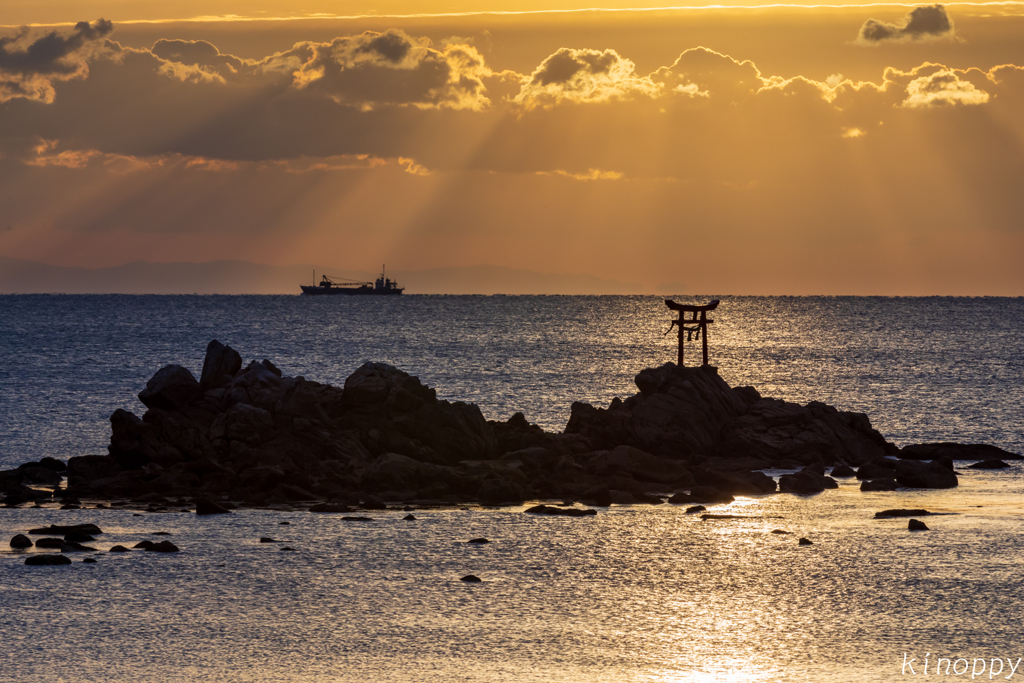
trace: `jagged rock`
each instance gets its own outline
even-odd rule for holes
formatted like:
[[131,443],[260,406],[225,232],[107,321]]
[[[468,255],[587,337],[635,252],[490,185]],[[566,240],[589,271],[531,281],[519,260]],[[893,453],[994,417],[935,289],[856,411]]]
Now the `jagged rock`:
[[147,383],[146,388],[139,395],[139,400],[149,408],[158,408],[168,410],[182,409],[200,393],[199,383],[189,370],[179,365],[172,364],[161,368]]
[[802,406],[759,396],[752,388],[731,389],[718,375],[715,367],[680,368],[670,363],[661,367],[642,371],[635,380],[641,393],[603,409],[575,402],[566,432],[585,435],[595,447],[609,449],[622,445],[630,445],[659,456],[696,462],[710,454],[726,459],[748,458],[775,463],[784,460],[796,460],[804,464],[815,462],[865,462],[897,450],[872,428],[866,415],[839,411],[818,401]]
[[994,446],[985,444],[962,444],[943,442],[934,443],[916,444],[905,446],[899,452],[900,459],[925,460],[935,460],[943,458],[948,458],[954,460],[988,460],[992,459],[1011,460],[1017,460],[1024,459],[1024,456],[1004,450]]
[[[98,482],[115,476],[123,470],[116,459],[110,456],[98,455],[84,455],[70,458],[68,462],[68,486],[72,488],[85,488]],[[120,410],[115,412],[115,416],[120,413],[131,414]]]
[[11,548],[20,549],[31,547],[33,543],[26,535],[18,534],[11,539],[9,544]]
[[926,531],[930,528],[923,522],[919,520],[911,518],[908,523],[908,531]]
[[1010,465],[1003,461],[998,459],[990,459],[978,462],[968,466],[969,468],[978,469],[1000,469],[1010,467]]
[[217,340],[212,340],[208,345],[200,378],[199,387],[203,392],[226,386],[241,368],[242,358],[234,349],[221,343]]
[[888,478],[870,479],[863,480],[859,489],[864,492],[879,491],[895,491],[899,485],[895,478],[887,477]]
[[59,554],[38,554],[28,556],[25,561],[25,565],[38,566],[47,566],[66,565],[72,563],[71,559]]
[[680,485],[684,486],[690,484],[693,480],[688,470],[681,462],[658,457],[633,446],[622,445],[600,454],[588,462],[587,470],[605,475],[626,472],[641,481]]

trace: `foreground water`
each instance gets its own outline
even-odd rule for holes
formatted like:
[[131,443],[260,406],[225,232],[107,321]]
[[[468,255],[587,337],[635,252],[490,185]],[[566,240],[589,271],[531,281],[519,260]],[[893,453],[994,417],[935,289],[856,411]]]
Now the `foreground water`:
[[[136,510],[0,509],[0,682],[311,681],[888,681],[921,675],[924,656],[950,659],[950,677],[973,679],[1003,680],[1024,652],[1020,636],[1024,466],[996,472],[969,470],[960,462],[961,485],[957,490],[861,493],[852,480],[819,495],[746,497],[714,510],[762,518],[705,523],[674,506],[615,506],[589,518],[536,518],[518,508],[418,510],[409,522],[401,511],[373,512],[369,523],[293,510],[244,510],[218,517]],[[0,297],[0,468],[43,456],[102,452],[109,435],[108,416],[118,406],[142,412],[134,396],[160,365],[179,361],[198,374],[206,342],[216,336],[249,357],[270,358],[287,372],[338,384],[364,360],[386,360],[422,378],[446,397],[477,402],[489,416],[503,418],[518,410],[549,429],[561,429],[573,399],[600,403],[632,393],[636,371],[674,358],[664,306],[659,299],[636,297],[403,297],[393,300],[324,300],[293,297],[20,297]],[[731,385],[752,384],[768,395],[864,410],[891,441],[983,441],[1022,452],[1024,299],[825,299],[725,298],[711,330],[712,361]],[[52,567],[31,567],[6,544],[11,535],[45,524],[95,522],[107,532],[90,545],[102,551],[168,531],[181,553],[96,553],[97,563]],[[910,533],[904,520],[874,520],[875,510],[917,506],[945,514],[925,518],[932,531]],[[479,585],[458,581],[470,572],[484,579]],[[464,542],[479,535],[493,540],[482,547]],[[1023,661],[1008,680],[1024,680]],[[997,658],[1005,670],[989,678]]]

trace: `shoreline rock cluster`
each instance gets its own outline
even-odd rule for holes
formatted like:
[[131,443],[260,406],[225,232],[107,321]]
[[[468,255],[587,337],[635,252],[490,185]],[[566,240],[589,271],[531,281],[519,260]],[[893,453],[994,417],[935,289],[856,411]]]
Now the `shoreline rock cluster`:
[[[66,464],[51,457],[0,473],[0,495],[7,506],[61,496],[73,506],[79,498],[179,498],[232,500],[251,505],[318,503],[325,510],[399,502],[410,504],[497,504],[550,499],[572,500],[594,505],[649,503],[702,504],[732,501],[733,496],[776,492],[815,493],[838,486],[832,477],[858,476],[864,490],[954,487],[958,483],[952,459],[974,459],[996,468],[1020,456],[986,445],[920,444],[897,448],[872,427],[868,416],[813,402],[804,405],[763,397],[753,387],[730,387],[712,366],[686,368],[669,363],[636,375],[637,394],[603,408],[575,402],[563,433],[547,433],[518,413],[506,421],[487,421],[476,405],[437,399],[435,390],[397,368],[381,363],[365,363],[340,387],[284,375],[269,359],[244,365],[239,352],[215,340],[209,343],[200,379],[178,364],[159,369],[138,397],[148,409],[141,418],[125,410],[114,411],[108,454],[71,457]],[[762,469],[797,470],[776,482]],[[67,489],[59,488],[66,471]]]

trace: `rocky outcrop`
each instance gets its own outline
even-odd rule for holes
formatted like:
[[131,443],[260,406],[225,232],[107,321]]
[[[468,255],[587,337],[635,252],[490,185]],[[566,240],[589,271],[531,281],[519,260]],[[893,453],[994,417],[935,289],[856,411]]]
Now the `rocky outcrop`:
[[[517,412],[507,421],[486,421],[476,405],[439,400],[434,389],[387,363],[365,363],[338,387],[287,375],[268,359],[244,364],[239,352],[215,340],[208,345],[199,380],[183,365],[159,368],[138,397],[148,409],[141,417],[121,409],[112,414],[108,454],[74,457],[67,462],[68,494],[143,499],[189,497],[202,515],[208,501],[229,499],[254,504],[300,504],[316,512],[347,512],[357,507],[380,509],[393,502],[505,504],[552,498],[580,501],[590,505],[675,503],[717,503],[777,491],[811,493],[838,486],[823,468],[832,465],[837,476],[848,476],[857,465],[859,479],[896,481],[901,487],[955,487],[951,461],[916,462],[884,439],[862,413],[844,412],[815,401],[804,405],[763,397],[752,387],[731,388],[712,366],[685,368],[670,364],[641,371],[634,379],[639,393],[601,408],[575,402],[564,433],[548,434]],[[60,468],[45,460],[0,474],[0,489],[9,505],[52,495],[29,486],[60,482]],[[776,481],[758,470],[769,467],[800,470]]]
[[696,465],[714,455],[723,459],[744,458],[770,465],[782,466],[817,463],[857,465],[899,450],[873,429],[865,414],[839,411],[817,401],[804,406],[762,396],[752,387],[730,388],[712,366],[685,368],[669,363],[659,368],[643,370],[635,379],[640,392],[624,401],[614,400],[606,410],[575,402],[566,432],[585,435],[596,447],[611,448],[624,443],[660,456]]

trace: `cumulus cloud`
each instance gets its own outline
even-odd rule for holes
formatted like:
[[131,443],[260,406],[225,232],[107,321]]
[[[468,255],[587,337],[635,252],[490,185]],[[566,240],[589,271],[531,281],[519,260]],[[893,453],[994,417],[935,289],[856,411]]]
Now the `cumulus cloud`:
[[908,13],[901,23],[890,23],[869,19],[862,25],[856,42],[863,45],[876,45],[882,42],[905,41],[950,37],[954,36],[954,26],[943,5],[918,6]]
[[39,36],[24,28],[14,36],[0,37],[0,103],[18,97],[52,103],[55,93],[53,82],[87,77],[88,73],[87,57],[91,45],[113,31],[113,23],[102,18],[93,23],[79,22],[70,33],[64,34],[52,31]]
[[960,105],[978,105],[987,103],[991,97],[988,93],[978,88],[971,82],[963,79],[952,69],[941,69],[929,75],[919,77],[911,81],[907,86],[907,96],[901,106],[907,108],[917,108]]
[[658,96],[662,90],[662,86],[653,82],[650,78],[637,76],[633,62],[619,55],[614,49],[601,50],[561,48],[545,59],[523,84],[513,101],[528,108],[539,106],[551,106],[564,101],[573,102],[604,102],[620,99],[627,99],[636,94],[652,97]]
[[748,60],[741,61],[707,48],[700,47],[684,50],[671,66],[659,68],[651,77],[658,84],[664,84],[668,92],[694,97],[721,99],[734,101],[748,97],[771,83],[770,79],[763,78],[754,63]]
[[266,68],[273,71],[281,64],[299,64],[293,73],[293,87],[324,95],[339,103],[367,110],[386,105],[478,110],[484,109],[490,104],[483,79],[493,74],[475,47],[465,44],[446,43],[440,49],[433,47],[429,39],[412,37],[400,30],[390,30],[383,33],[369,31],[357,36],[339,37],[328,43],[300,43],[288,52],[277,55],[267,61]]

